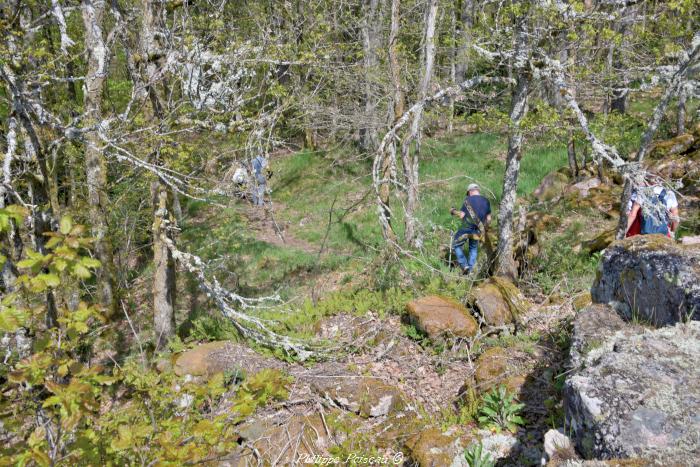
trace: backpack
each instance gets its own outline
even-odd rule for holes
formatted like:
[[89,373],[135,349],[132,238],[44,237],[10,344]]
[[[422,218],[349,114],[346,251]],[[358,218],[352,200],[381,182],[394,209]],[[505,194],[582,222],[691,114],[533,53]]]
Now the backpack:
[[481,220],[475,212],[469,201],[469,197],[467,196],[464,201],[464,205],[466,209],[469,214],[470,219],[469,220],[465,217],[463,220],[463,226],[470,226],[475,225],[479,233],[467,234],[468,238],[470,239],[482,241],[485,233],[485,228]]
[[641,234],[660,234],[667,235],[669,231],[668,228],[668,214],[666,206],[666,190],[664,189],[659,194],[649,198],[649,204],[655,207],[648,210],[664,213],[659,220],[654,215],[642,215],[641,230]]

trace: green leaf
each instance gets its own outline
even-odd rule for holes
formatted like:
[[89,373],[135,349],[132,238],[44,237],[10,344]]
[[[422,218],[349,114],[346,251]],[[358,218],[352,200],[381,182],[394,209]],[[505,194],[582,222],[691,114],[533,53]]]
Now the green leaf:
[[45,247],[48,249],[53,249],[62,242],[62,238],[60,237],[53,236],[46,242]]
[[79,263],[75,263],[73,267],[73,273],[78,277],[82,279],[88,279],[92,276],[90,272],[86,267]]
[[17,267],[22,268],[31,268],[38,264],[41,261],[36,259],[31,258],[29,259],[20,260],[17,264]]
[[60,278],[55,274],[50,273],[48,274],[39,274],[36,278],[44,282],[48,288],[49,287],[53,288],[60,285]]
[[69,215],[65,215],[61,218],[60,223],[60,229],[59,227],[60,232],[64,235],[68,235],[70,233],[73,226],[73,221],[71,216]]
[[87,268],[98,268],[101,266],[101,262],[98,260],[94,258],[88,257],[83,257],[80,259],[80,263]]

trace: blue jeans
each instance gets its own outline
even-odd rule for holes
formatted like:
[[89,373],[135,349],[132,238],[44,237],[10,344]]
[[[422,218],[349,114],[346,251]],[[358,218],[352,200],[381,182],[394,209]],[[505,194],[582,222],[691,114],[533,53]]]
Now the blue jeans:
[[266,189],[266,185],[258,183],[252,189],[252,196],[253,204],[257,206],[264,206],[264,197]]
[[462,269],[467,269],[471,271],[474,267],[476,263],[477,259],[478,252],[478,248],[479,240],[469,239],[468,242],[468,259],[465,255],[464,250],[464,244],[454,246],[454,250],[456,255],[457,261]]

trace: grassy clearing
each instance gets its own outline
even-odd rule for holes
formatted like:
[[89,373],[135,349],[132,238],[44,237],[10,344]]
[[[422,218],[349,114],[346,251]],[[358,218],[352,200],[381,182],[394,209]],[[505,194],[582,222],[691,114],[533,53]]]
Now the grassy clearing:
[[[425,248],[413,258],[402,258],[399,263],[382,265],[379,269],[366,270],[375,260],[382,243],[371,191],[370,162],[359,160],[339,164],[339,154],[300,152],[272,160],[272,169],[275,173],[271,183],[274,212],[278,222],[285,223],[288,234],[319,248],[326,237],[326,251],[318,264],[316,254],[270,244],[256,238],[244,214],[244,206],[239,203],[187,224],[182,239],[190,249],[206,259],[222,258],[210,264],[210,270],[222,281],[248,295],[256,295],[278,290],[286,300],[298,295],[308,283],[328,274],[336,274],[345,290],[329,294],[319,302],[297,301],[265,311],[261,316],[276,322],[278,332],[306,338],[314,333],[314,325],[322,317],[341,312],[363,314],[367,312],[402,312],[406,302],[419,293],[442,293],[462,298],[472,284],[456,276],[448,276],[448,267],[439,253],[441,248],[449,244],[450,232],[458,227],[458,220],[449,215],[449,207],[461,205],[466,186],[473,181],[479,183],[490,200],[496,217],[505,165],[506,138],[500,135],[474,134],[426,141],[421,166],[421,206],[419,217],[425,229]],[[590,259],[571,251],[580,229],[564,233],[546,248],[534,278],[546,292],[553,290],[561,273],[569,277],[566,290],[579,290],[591,277],[593,270]],[[522,160],[518,194],[524,198],[537,187],[545,175],[566,165],[566,151],[563,144],[535,143],[530,144]],[[207,316],[200,316],[195,324],[196,335],[212,333],[220,337],[232,333],[231,329]],[[394,223],[401,236],[403,220],[397,208]],[[411,289],[396,288],[405,283],[406,273],[413,279]],[[187,208],[192,215],[202,207],[192,202]],[[400,206],[401,200],[394,197],[391,205]],[[328,224],[331,207],[333,223]]]
[[[273,197],[286,207],[278,215],[289,222],[295,235],[313,243],[320,243],[325,235],[329,212],[332,205],[334,221],[331,227],[327,246],[349,254],[366,254],[368,246],[380,246],[381,232],[376,219],[372,193],[367,193],[371,185],[369,161],[359,162],[342,166],[333,166],[329,160],[317,154],[300,152],[274,162],[275,170],[280,175],[272,181]],[[473,181],[483,186],[483,193],[491,199],[494,211],[500,201],[505,163],[506,140],[502,136],[487,134],[476,134],[426,142],[421,163],[421,204],[419,218],[428,231],[428,236],[434,231],[450,230],[457,226],[457,221],[449,215],[449,207],[460,205],[467,185]],[[566,164],[566,153],[563,145],[553,146],[538,144],[532,146],[523,157],[521,176],[518,193],[522,196],[532,192],[546,174]],[[394,217],[397,233],[402,234],[403,219],[398,208]],[[393,206],[401,206],[402,200],[394,197],[391,201]]]

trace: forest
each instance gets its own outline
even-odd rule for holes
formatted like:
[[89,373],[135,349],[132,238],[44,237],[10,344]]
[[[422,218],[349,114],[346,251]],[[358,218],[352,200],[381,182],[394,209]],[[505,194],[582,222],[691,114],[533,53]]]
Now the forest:
[[[700,388],[675,392],[700,377],[695,366],[678,356],[700,351],[700,15],[700,0],[5,0],[0,3],[0,357],[0,465],[464,465],[698,465],[700,421],[674,418],[700,409]],[[671,386],[646,388],[644,372],[629,376],[637,360],[658,362],[648,380]],[[664,229],[625,239],[636,211],[643,228],[661,223]],[[648,394],[626,411],[591,389],[610,391],[610,400]],[[475,195],[489,207],[488,218],[474,202]],[[649,355],[642,342],[660,341]],[[636,389],[615,393],[628,380]]]

